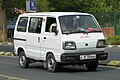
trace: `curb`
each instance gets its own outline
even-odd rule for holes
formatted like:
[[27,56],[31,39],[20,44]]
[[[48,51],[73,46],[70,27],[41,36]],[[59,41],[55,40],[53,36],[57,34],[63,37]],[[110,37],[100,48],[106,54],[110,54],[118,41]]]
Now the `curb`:
[[110,60],[108,61],[101,61],[100,60],[99,65],[110,66],[116,67],[120,67],[120,61],[118,60]]
[[120,45],[107,45],[107,47],[112,48],[120,47]]
[[0,55],[7,56],[15,56],[14,53],[10,52],[2,52],[4,51],[0,52]]
[[9,42],[7,43],[0,43],[0,45],[12,45],[14,44]]

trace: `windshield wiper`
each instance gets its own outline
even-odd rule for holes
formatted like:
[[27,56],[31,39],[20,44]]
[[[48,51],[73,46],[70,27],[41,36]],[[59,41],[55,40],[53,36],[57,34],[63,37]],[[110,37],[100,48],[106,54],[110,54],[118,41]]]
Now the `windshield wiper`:
[[71,32],[74,33],[89,33],[86,31],[81,30],[83,31],[79,30],[78,30],[76,31]]
[[103,32],[100,30],[91,30],[93,31],[88,31],[88,33],[97,32]]
[[87,31],[83,31],[77,30],[77,31],[65,32],[62,34],[68,34],[79,33],[89,33]]
[[62,32],[62,34],[70,34],[70,32]]
[[94,30],[90,31],[86,30],[76,30],[74,31],[69,32],[65,32],[62,34],[67,34],[80,33],[84,33],[82,34],[89,33],[93,33],[98,32],[98,33],[103,31],[99,30]]

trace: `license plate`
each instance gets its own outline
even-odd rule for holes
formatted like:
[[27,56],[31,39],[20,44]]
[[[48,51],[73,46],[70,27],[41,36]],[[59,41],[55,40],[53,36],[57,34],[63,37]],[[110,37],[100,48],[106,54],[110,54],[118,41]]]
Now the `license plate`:
[[80,55],[80,60],[92,59],[96,59],[96,54],[93,54],[89,55]]

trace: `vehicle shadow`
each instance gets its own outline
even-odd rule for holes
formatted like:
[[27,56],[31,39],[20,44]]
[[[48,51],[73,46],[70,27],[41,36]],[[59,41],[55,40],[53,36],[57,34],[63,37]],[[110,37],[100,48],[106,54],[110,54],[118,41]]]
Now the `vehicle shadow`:
[[[72,73],[83,72],[97,72],[99,70],[93,71],[88,71],[86,67],[84,66],[79,66],[75,65],[77,66],[64,66],[60,67],[59,71],[58,72]],[[37,69],[46,70],[46,71],[48,70],[44,68],[42,64],[33,64],[29,66],[28,69]],[[55,73],[57,73],[56,71]]]

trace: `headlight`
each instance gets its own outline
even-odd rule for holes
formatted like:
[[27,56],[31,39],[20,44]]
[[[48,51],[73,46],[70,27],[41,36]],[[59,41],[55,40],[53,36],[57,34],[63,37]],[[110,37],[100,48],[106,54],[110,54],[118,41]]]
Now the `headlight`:
[[75,42],[71,41],[72,42],[64,42],[63,45],[63,49],[66,50],[75,50],[76,49],[76,45]]
[[104,48],[106,45],[105,40],[98,40],[97,44],[97,48]]

